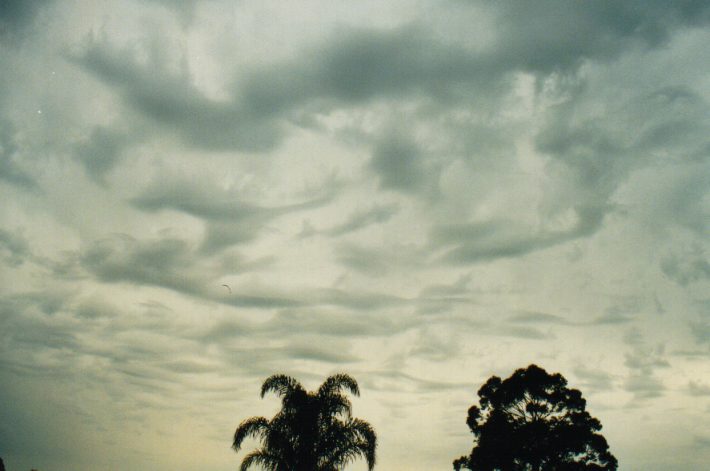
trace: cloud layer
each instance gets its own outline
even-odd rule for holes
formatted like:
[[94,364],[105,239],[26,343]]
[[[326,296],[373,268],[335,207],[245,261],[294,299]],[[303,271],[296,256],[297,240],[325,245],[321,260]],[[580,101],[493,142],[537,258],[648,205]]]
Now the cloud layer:
[[443,469],[472,446],[464,418],[479,386],[491,375],[505,376],[531,362],[561,373],[584,393],[623,469],[684,471],[701,467],[710,457],[707,426],[710,364],[710,245],[710,156],[709,5],[702,1],[545,2],[318,2],[130,1],[118,5],[73,1],[4,2],[0,13],[0,191],[0,453],[9,469],[232,469],[241,457],[228,450],[233,427],[248,416],[273,414],[274,399],[259,400],[259,383],[272,373],[286,372],[315,388],[326,375],[345,370],[360,382],[363,397],[354,400],[355,414],[374,424],[380,438],[378,468]]

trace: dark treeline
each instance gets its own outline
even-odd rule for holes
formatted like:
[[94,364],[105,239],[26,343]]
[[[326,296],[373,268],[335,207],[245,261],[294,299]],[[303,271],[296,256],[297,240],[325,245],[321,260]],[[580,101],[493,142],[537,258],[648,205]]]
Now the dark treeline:
[[[523,369],[518,369],[508,379],[492,376],[478,391],[478,404],[469,407],[466,422],[473,435],[473,446],[470,453],[453,460],[453,468],[457,471],[467,469],[473,471],[616,471],[618,460],[610,453],[607,441],[599,432],[602,424],[586,411],[586,403],[579,390],[568,388],[566,379],[559,374],[550,374],[534,364]],[[371,471],[375,465],[377,438],[371,424],[351,416],[352,408],[346,392],[359,396],[358,382],[346,374],[338,374],[327,378],[316,391],[308,391],[295,379],[285,375],[272,375],[262,385],[261,398],[271,391],[281,398],[281,408],[273,418],[253,417],[242,422],[235,431],[232,447],[238,452],[247,436],[260,441],[260,447],[246,455],[239,470],[244,471],[255,465],[269,471],[335,471],[360,458],[365,459]]]

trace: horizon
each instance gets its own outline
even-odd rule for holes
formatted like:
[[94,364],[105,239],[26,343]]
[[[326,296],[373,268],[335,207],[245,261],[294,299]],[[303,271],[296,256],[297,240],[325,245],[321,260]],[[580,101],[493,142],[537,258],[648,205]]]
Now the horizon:
[[[580,389],[623,471],[693,471],[710,462],[710,88],[710,2],[398,0],[356,2],[308,0],[302,2],[202,0],[8,0],[0,6],[0,404],[0,453],[8,470],[73,471],[225,471],[235,469],[245,454],[230,450],[234,430],[246,417],[274,415],[279,400],[258,397],[262,381],[276,372],[296,377],[310,391],[331,373],[346,372],[361,385],[352,414],[372,424],[379,438],[376,470],[446,470],[473,445],[465,417],[484,381],[532,364],[565,376],[570,388]],[[367,469],[359,461],[347,470]]]

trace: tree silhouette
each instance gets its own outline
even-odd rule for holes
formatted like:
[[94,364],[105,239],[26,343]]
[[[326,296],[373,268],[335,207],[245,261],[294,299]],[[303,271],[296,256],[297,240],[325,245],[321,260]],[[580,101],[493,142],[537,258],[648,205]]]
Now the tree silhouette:
[[453,461],[454,469],[459,470],[464,468],[474,471],[612,471],[617,470],[617,460],[609,451],[605,438],[597,432],[602,428],[600,422],[585,411],[586,403],[579,390],[567,388],[567,381],[559,373],[551,375],[537,365],[531,365],[524,369],[517,369],[510,378],[503,380],[493,375],[478,391],[480,406],[473,405],[468,411],[467,423],[474,436],[474,446],[470,454]]
[[364,457],[371,471],[375,463],[376,436],[372,427],[366,422],[351,416],[351,402],[341,391],[345,390],[358,397],[359,391],[357,383],[352,377],[344,374],[337,374],[327,378],[317,391],[309,392],[294,378],[284,375],[273,375],[264,382],[261,389],[261,398],[271,391],[281,397],[282,408],[270,421],[263,417],[253,417],[242,422],[235,431],[232,448],[238,452],[245,438],[252,437],[261,441],[261,447],[245,456],[241,464],[241,471],[245,471],[254,464],[270,471],[336,471],[359,457]]

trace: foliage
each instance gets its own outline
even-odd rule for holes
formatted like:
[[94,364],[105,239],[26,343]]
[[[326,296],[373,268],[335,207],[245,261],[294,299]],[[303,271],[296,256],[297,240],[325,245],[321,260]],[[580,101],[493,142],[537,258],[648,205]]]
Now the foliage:
[[531,365],[525,369],[517,369],[510,378],[503,380],[493,375],[478,391],[480,407],[475,405],[468,410],[467,423],[474,436],[474,446],[470,454],[454,461],[454,467],[457,471],[464,468],[474,471],[613,471],[617,469],[617,460],[609,451],[605,438],[597,433],[602,428],[600,422],[585,411],[586,403],[579,390],[567,388],[567,381],[559,374],[551,375],[537,365]]
[[261,398],[271,391],[281,397],[282,408],[270,421],[263,417],[254,417],[246,420],[239,425],[234,434],[233,449],[239,451],[244,440],[248,437],[259,439],[262,447],[246,455],[241,464],[241,471],[245,471],[254,464],[270,471],[336,471],[359,457],[364,457],[371,471],[375,463],[376,436],[372,427],[366,422],[351,416],[351,404],[343,391],[359,396],[358,382],[346,374],[337,374],[327,378],[317,391],[309,392],[294,378],[284,375],[273,375],[262,384]]

